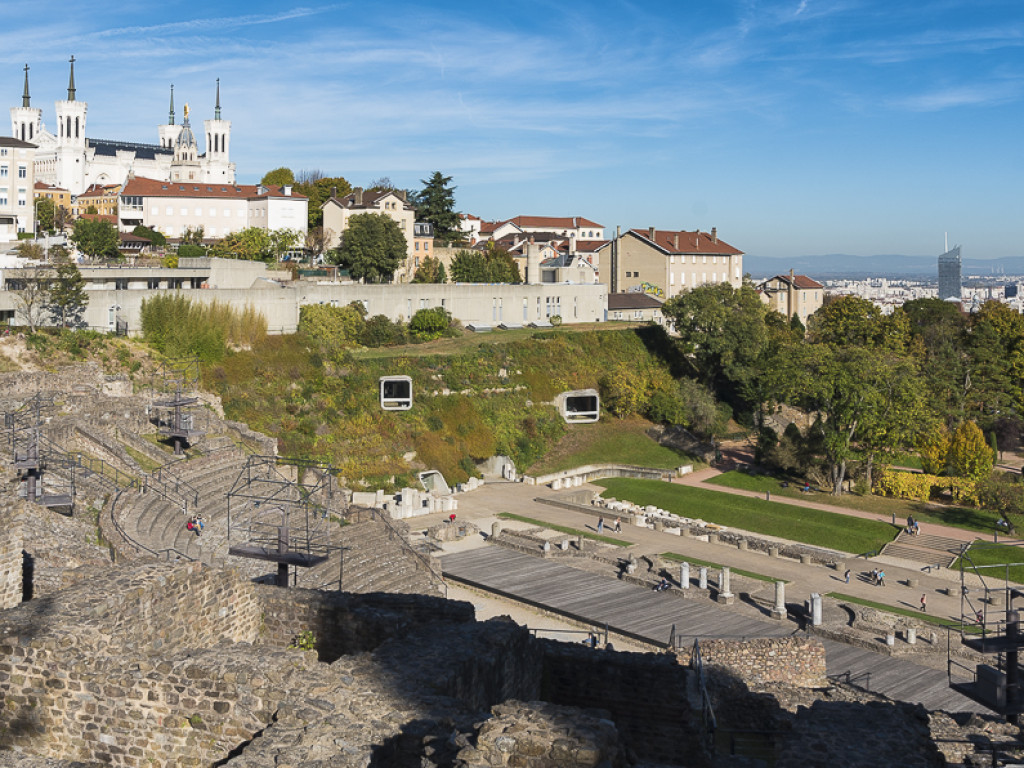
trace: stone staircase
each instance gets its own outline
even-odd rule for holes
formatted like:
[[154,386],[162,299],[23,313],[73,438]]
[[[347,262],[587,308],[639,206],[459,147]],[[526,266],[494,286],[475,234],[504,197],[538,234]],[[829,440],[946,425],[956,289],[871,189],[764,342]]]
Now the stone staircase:
[[392,521],[392,528],[377,520],[369,520],[350,524],[338,529],[338,541],[342,549],[340,553],[332,554],[327,563],[310,570],[310,580],[315,579],[319,569],[326,568],[336,584],[340,573],[342,591],[361,593],[379,592],[436,595],[438,591],[426,566],[410,548],[407,539],[408,526],[398,521]]
[[903,529],[896,539],[885,546],[879,554],[912,561],[927,565],[937,565],[948,568],[956,560],[964,546],[969,543],[960,540],[934,535],[923,534],[911,535]]

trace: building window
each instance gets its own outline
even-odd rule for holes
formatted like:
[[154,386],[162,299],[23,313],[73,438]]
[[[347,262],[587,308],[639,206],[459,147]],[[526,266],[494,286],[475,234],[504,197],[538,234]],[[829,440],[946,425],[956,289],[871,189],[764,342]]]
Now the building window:
[[128,290],[128,279],[115,279],[115,290]]
[[7,178],[8,176],[8,167],[7,165],[3,165],[1,166],[0,167],[0,178]]
[[166,215],[169,216],[173,216],[173,207],[169,206],[167,206],[166,211]]
[[154,290],[159,289],[160,285],[159,279],[154,278],[150,278],[147,282],[147,289]]

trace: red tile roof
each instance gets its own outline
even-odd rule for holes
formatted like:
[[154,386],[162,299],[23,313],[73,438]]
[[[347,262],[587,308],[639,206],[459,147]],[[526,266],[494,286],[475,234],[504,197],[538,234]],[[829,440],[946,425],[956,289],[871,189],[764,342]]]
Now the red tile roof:
[[743,252],[726,243],[709,233],[700,231],[671,231],[655,230],[651,239],[651,230],[633,229],[629,233],[652,243],[669,254],[702,255],[742,255]]
[[346,208],[367,208],[376,207],[376,203],[383,198],[389,195],[393,195],[397,198],[402,201],[406,209],[415,209],[407,200],[403,200],[396,190],[388,189],[383,190],[362,190],[362,205],[356,205],[355,201],[356,195],[355,191],[349,193],[341,197],[336,199],[339,204]]
[[[127,182],[122,192],[124,196],[191,198],[216,198],[251,199],[264,197],[285,198],[282,187],[275,185],[240,185],[194,182],[170,182],[138,177],[134,177]],[[305,200],[305,196],[293,193],[290,197]]]
[[595,252],[610,241],[605,240],[578,240],[576,243],[576,248],[577,252],[584,252],[586,253]]
[[534,228],[541,227],[553,229],[574,229],[584,227],[590,227],[603,229],[603,226],[583,217],[556,217],[534,216],[518,216],[508,220],[520,227],[530,227]]
[[68,190],[64,188],[59,187],[50,185],[40,181],[36,181],[34,184],[34,190],[44,190],[64,192],[68,192]]
[[824,288],[824,286],[805,275],[781,274],[769,279],[776,280],[793,285],[796,289],[802,289],[819,290]]

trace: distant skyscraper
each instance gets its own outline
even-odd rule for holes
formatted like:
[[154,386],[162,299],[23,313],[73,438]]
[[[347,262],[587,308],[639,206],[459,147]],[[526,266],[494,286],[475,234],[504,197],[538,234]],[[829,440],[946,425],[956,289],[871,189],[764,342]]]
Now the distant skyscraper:
[[953,298],[960,300],[962,295],[961,266],[961,246],[957,246],[938,257],[938,298],[942,300]]

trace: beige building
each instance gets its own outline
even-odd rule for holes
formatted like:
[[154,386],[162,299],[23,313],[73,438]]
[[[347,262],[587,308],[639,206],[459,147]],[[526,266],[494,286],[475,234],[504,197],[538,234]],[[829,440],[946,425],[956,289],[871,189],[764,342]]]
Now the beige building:
[[[406,241],[407,247],[407,261],[399,267],[394,276],[394,282],[409,282],[415,273],[416,257],[424,258],[425,253],[416,251],[417,238],[415,232],[415,208],[408,202],[405,190],[365,190],[357,186],[352,192],[340,198],[333,196],[323,204],[323,226],[328,235],[326,248],[331,249],[339,247],[351,216],[368,213],[387,216],[396,221]],[[433,242],[431,232],[430,247]]]
[[100,185],[94,184],[76,198],[73,204],[72,213],[76,218],[90,212],[90,207],[95,208],[94,213],[101,216],[118,216],[119,197],[123,186],[119,184]]
[[35,181],[33,162],[36,145],[19,139],[4,137],[0,137],[0,243],[8,243],[17,240],[18,233],[35,233],[34,190]]
[[70,214],[72,210],[72,197],[70,191],[66,189],[49,185],[43,182],[36,181],[34,187],[34,195],[36,199],[47,199],[52,200],[56,209],[62,207]]
[[131,232],[138,224],[156,230],[170,238],[180,238],[187,229],[195,230],[202,226],[205,238],[220,238],[251,226],[266,230],[290,229],[300,233],[300,241],[305,237],[308,227],[308,201],[305,196],[293,194],[290,186],[237,185],[196,182],[171,182],[136,177],[128,180],[121,194],[118,213],[120,231]]
[[757,289],[762,299],[771,308],[788,318],[797,316],[805,327],[809,317],[823,305],[824,286],[804,275],[795,275],[792,269],[788,275],[778,275],[758,284]]
[[611,321],[651,322],[664,325],[664,317],[662,313],[662,301],[648,294],[640,293],[620,293],[616,294],[609,294],[607,319]]
[[609,293],[637,292],[650,294],[664,300],[705,284],[728,283],[737,288],[743,283],[742,252],[717,237],[717,230],[713,227],[710,233],[698,231],[661,231],[652,227],[647,230],[633,229],[621,234],[599,247],[601,269],[599,274],[601,283],[609,287]]

